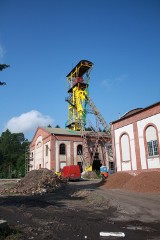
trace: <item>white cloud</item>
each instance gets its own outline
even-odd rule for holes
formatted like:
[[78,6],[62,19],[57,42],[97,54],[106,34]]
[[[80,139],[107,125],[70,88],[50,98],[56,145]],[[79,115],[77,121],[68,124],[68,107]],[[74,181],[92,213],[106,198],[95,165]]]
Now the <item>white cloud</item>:
[[17,133],[21,132],[26,133],[31,131],[35,131],[37,128],[38,127],[45,127],[49,125],[49,124],[52,125],[53,121],[54,120],[50,117],[39,112],[35,110],[32,110],[32,111],[25,113],[24,113],[19,116],[14,117],[10,119],[7,123],[5,127],[5,130],[8,129],[13,133]]
[[116,78],[115,77],[115,82],[118,82],[116,83],[121,82],[122,82],[126,80],[128,78],[128,74],[124,74],[120,76]]
[[104,80],[102,82],[102,86],[103,86],[108,89],[110,89],[111,85],[111,80],[109,79]]
[[106,79],[101,82],[101,85],[106,88],[109,89],[110,89],[114,86],[116,86],[122,83],[123,82],[124,82],[128,79],[128,75],[126,74],[122,74],[124,75],[121,75],[113,79]]

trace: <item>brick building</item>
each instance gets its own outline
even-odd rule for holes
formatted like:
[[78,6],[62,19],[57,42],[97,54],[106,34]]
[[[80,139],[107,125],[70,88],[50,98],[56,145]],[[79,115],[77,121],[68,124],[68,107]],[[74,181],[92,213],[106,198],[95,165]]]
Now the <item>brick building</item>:
[[[30,145],[30,155],[31,153],[30,170],[42,168],[54,169],[54,171],[60,171],[64,166],[69,165],[83,165],[83,160],[81,155],[83,155],[82,138],[80,132],[59,128],[45,128],[39,127],[36,132]],[[99,143],[96,154],[96,157],[101,160],[103,164],[107,165],[108,167],[113,165],[112,156],[109,155],[109,151],[111,146],[111,138],[107,136],[103,133],[100,134],[104,136]],[[91,156],[94,145],[96,139],[92,136],[89,140],[89,154]]]
[[111,123],[112,138],[112,142],[113,158],[115,162],[116,167],[116,171],[124,171],[129,172],[135,174],[139,173],[142,171],[147,171],[156,170],[160,171],[160,102],[158,102],[145,108],[140,108],[132,110],[127,113],[119,119]]

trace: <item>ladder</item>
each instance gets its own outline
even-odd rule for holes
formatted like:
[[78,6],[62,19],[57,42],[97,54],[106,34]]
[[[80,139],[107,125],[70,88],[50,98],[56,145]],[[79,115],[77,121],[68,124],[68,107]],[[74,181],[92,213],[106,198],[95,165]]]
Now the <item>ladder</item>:
[[104,128],[105,132],[108,133],[110,132],[109,127],[107,123],[100,112],[99,111],[89,96],[87,100],[87,101],[90,107],[93,112],[93,113],[98,119]]

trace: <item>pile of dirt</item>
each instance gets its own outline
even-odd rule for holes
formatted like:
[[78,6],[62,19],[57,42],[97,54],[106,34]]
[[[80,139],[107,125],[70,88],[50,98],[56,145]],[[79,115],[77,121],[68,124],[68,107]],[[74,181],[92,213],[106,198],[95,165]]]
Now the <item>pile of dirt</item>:
[[146,172],[140,173],[140,174],[136,176],[131,179],[127,183],[123,185],[123,189],[131,191],[141,192],[145,192],[160,193],[160,172],[152,171],[154,172]]
[[58,189],[62,188],[66,183],[50,170],[49,170],[45,168],[44,169],[34,170],[31,171],[12,188],[8,189],[4,189],[0,191],[1,194],[6,193],[26,194],[41,194],[49,192],[53,192]]
[[118,173],[114,173],[112,174],[108,177],[104,186],[106,187],[104,188],[111,189],[121,189],[123,186],[125,184],[133,178],[134,178],[133,176],[125,172],[116,172]]
[[107,189],[119,189],[131,191],[142,192],[146,192],[159,193],[160,191],[160,172],[154,171],[150,172],[143,172],[138,175],[134,176],[124,172],[121,172],[115,173],[109,176],[104,186]]

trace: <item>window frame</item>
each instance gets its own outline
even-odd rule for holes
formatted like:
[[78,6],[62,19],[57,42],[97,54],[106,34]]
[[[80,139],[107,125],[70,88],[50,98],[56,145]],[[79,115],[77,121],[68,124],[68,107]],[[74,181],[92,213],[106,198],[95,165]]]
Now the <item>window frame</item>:
[[47,145],[45,145],[45,155],[47,158],[49,150],[49,146]]
[[[77,146],[77,155],[82,155],[83,153],[83,151],[82,144],[78,144]],[[81,147],[81,151],[80,153],[78,148]]]
[[[146,150],[147,158],[151,158],[158,157],[159,155],[159,144],[157,131],[157,127],[153,124],[148,124],[145,128],[145,136]],[[153,127],[155,129],[156,135],[156,139],[153,139],[148,141],[147,138],[147,130],[149,127]],[[154,142],[156,142],[155,146],[154,143]],[[149,147],[149,143],[151,144]]]
[[66,145],[63,143],[62,142],[59,146],[59,155],[66,155]]
[[[131,152],[130,139],[129,134],[127,132],[123,132],[120,136],[119,143],[120,141],[120,151],[121,159],[121,163],[124,163],[131,162]],[[124,154],[124,150],[123,147],[124,147],[122,143],[122,139],[125,135],[127,137],[128,147],[127,151],[128,150],[129,159],[125,160],[124,157],[123,152]]]
[[[158,141],[156,140],[152,140],[147,142],[148,154],[149,157],[159,156],[158,147]],[[153,143],[157,142],[156,143],[156,144]],[[148,145],[151,144],[150,146]]]
[[113,171],[114,171],[114,166],[115,168],[114,163],[113,161],[109,161],[109,169]]

